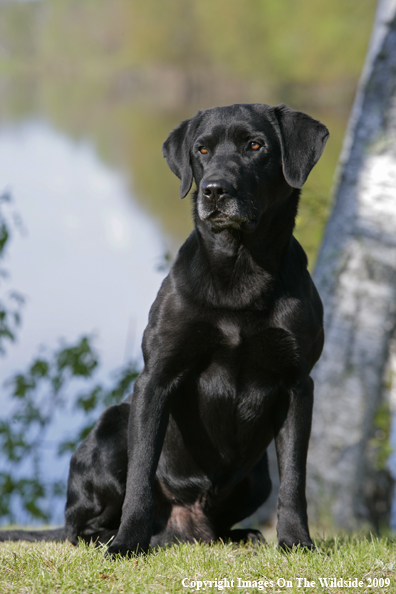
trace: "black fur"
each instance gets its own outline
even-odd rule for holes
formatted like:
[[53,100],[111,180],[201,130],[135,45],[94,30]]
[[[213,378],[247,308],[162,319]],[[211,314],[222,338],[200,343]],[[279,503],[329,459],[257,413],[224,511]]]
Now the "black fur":
[[[91,434],[72,456],[68,486],[65,529],[54,536],[77,543],[78,538],[106,542],[114,535],[108,552],[125,554],[168,542],[223,539],[262,539],[258,531],[231,530],[233,525],[252,514],[267,498],[271,489],[266,450],[275,438],[280,474],[277,532],[280,547],[313,546],[308,530],[305,491],[306,460],[313,404],[313,383],[309,375],[323,348],[322,304],[307,270],[306,254],[292,235],[301,187],[321,155],[328,135],[325,125],[285,106],[233,105],[202,111],[179,125],[164,142],[163,153],[171,170],[181,179],[181,198],[188,194],[194,179],[197,187],[193,194],[195,228],[184,244],[152,307],[143,339],[144,369],[135,383],[134,393],[123,403],[105,410]],[[3,532],[2,539],[22,538],[20,532]]]

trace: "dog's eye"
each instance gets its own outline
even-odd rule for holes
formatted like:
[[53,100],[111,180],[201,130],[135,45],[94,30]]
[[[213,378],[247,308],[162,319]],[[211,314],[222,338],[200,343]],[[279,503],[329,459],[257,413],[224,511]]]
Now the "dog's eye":
[[198,148],[200,149],[198,149],[200,153],[205,155],[206,153],[207,155],[208,151],[206,147],[204,146],[200,147]]
[[260,149],[262,145],[259,143],[255,141],[251,141],[249,144],[250,148],[255,151],[256,151]]

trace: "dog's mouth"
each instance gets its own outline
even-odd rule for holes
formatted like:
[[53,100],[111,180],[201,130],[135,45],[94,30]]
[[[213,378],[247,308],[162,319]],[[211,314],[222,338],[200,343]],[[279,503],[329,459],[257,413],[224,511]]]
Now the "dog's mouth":
[[209,223],[214,231],[220,231],[226,229],[233,229],[243,231],[247,231],[252,229],[255,225],[255,221],[252,221],[247,218],[238,217],[229,215],[222,212],[218,210],[216,210],[204,218],[205,222]]
[[233,217],[217,210],[205,217],[205,221],[211,224],[211,226],[217,229],[222,229],[229,228],[240,229],[245,221],[246,220],[238,217]]

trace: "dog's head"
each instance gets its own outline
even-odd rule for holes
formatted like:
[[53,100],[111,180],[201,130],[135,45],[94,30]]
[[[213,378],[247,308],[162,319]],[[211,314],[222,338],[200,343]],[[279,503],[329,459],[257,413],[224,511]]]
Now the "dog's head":
[[237,104],[232,106],[213,108],[199,112],[193,117],[184,121],[172,131],[163,146],[163,153],[169,167],[181,181],[180,195],[183,199],[190,190],[194,178],[197,186],[197,214],[200,219],[210,224],[215,232],[226,228],[233,228],[243,231],[250,231],[256,228],[262,214],[271,204],[291,194],[293,188],[301,188],[313,167],[320,158],[329,134],[325,126],[304,113],[293,110],[284,105],[275,107],[259,104]]

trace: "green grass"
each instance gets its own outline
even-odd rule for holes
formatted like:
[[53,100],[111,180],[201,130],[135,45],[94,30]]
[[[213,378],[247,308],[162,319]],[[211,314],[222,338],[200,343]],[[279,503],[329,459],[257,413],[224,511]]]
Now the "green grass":
[[[240,546],[228,544],[173,546],[145,556],[112,560],[105,557],[103,549],[83,545],[77,548],[69,544],[39,543],[4,543],[0,545],[0,594],[21,593],[28,594],[52,592],[94,593],[153,592],[164,593],[198,591],[197,585],[183,587],[182,580],[193,581],[211,581],[215,583],[200,586],[199,592],[330,592],[336,594],[343,592],[396,592],[396,541],[387,538],[339,537],[315,541],[317,548],[313,553],[297,549],[289,553],[283,553],[273,544],[254,548],[250,545]],[[364,584],[350,587],[332,586],[321,586],[319,578],[356,579]],[[382,587],[374,580],[389,579],[389,586]],[[223,590],[220,581],[225,578],[230,582]],[[238,578],[253,583],[238,586]],[[300,586],[297,578],[304,578],[310,582],[309,587],[300,579]],[[268,581],[267,587],[253,581]]]

